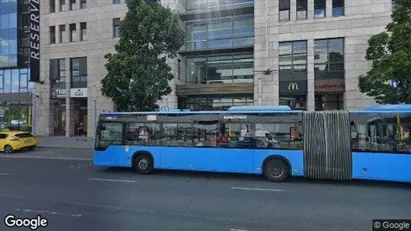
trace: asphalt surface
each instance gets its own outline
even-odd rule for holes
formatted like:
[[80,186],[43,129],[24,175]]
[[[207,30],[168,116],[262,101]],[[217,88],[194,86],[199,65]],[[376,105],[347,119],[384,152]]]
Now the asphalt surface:
[[[38,149],[34,152],[5,155],[0,153],[0,231],[14,230],[4,226],[4,217],[10,213],[18,217],[34,217],[38,215],[48,220],[48,226],[37,230],[70,231],[75,230],[84,231],[119,231],[142,230],[146,231],[171,230],[249,231],[254,230],[320,231],[339,230],[356,231],[372,230],[372,219],[392,219],[411,218],[411,189],[410,185],[360,182],[345,183],[298,180],[282,183],[271,183],[258,176],[163,171],[147,176],[136,175],[127,169],[99,169],[92,167],[92,150]],[[15,230],[30,230],[21,228]]]

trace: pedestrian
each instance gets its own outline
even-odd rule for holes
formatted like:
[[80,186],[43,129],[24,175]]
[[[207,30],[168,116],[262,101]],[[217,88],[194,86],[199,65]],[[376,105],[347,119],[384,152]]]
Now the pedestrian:
[[82,121],[81,120],[78,126],[78,137],[83,137],[84,135],[84,126]]

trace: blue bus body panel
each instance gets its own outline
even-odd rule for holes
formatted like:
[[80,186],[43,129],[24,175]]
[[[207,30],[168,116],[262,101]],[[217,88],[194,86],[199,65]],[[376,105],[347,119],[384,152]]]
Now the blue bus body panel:
[[407,154],[374,153],[360,152],[353,152],[353,179],[380,180],[388,181],[405,182],[411,182],[411,155]]
[[254,149],[239,149],[217,148],[194,148],[194,170],[203,171],[225,172],[248,173],[253,173],[253,157]]
[[292,168],[291,172],[293,176],[303,176],[303,150],[264,150],[242,149],[214,148],[194,148],[172,147],[140,146],[129,146],[128,152],[126,152],[126,146],[121,145],[115,146],[111,146],[104,151],[96,151],[94,157],[94,162],[95,166],[106,167],[131,167],[133,154],[140,151],[147,151],[153,155],[155,168],[160,169],[189,170],[200,171],[223,172],[258,174],[262,174],[262,166],[265,159],[270,156],[274,155],[283,157],[288,160]]
[[130,165],[125,165],[126,154],[125,153],[125,146],[121,145],[110,145],[106,150],[102,151],[95,151],[94,156],[94,164],[95,166],[108,167],[126,167]]
[[263,168],[262,170],[263,163],[266,158],[270,156],[277,156],[284,157],[289,163],[291,167],[291,175],[294,176],[303,176],[304,174],[303,150],[272,150],[256,149],[258,150],[254,150],[254,173],[258,174],[262,174]]

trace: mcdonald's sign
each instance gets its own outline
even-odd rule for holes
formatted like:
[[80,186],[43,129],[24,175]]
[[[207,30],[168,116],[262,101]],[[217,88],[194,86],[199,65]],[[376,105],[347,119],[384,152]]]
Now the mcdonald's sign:
[[307,81],[305,80],[299,80],[285,81],[281,81],[280,79],[279,84],[279,89],[280,93],[288,93],[292,94],[297,93],[303,93],[307,92]]
[[298,83],[292,82],[294,83],[289,83],[288,88],[288,90],[299,90],[299,88]]

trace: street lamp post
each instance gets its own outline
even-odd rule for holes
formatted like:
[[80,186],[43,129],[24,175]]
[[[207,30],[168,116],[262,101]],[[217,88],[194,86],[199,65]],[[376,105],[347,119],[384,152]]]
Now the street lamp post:
[[34,88],[33,87],[31,96],[32,104],[32,133],[35,137],[36,133],[36,96],[37,98],[36,93],[36,89]]

